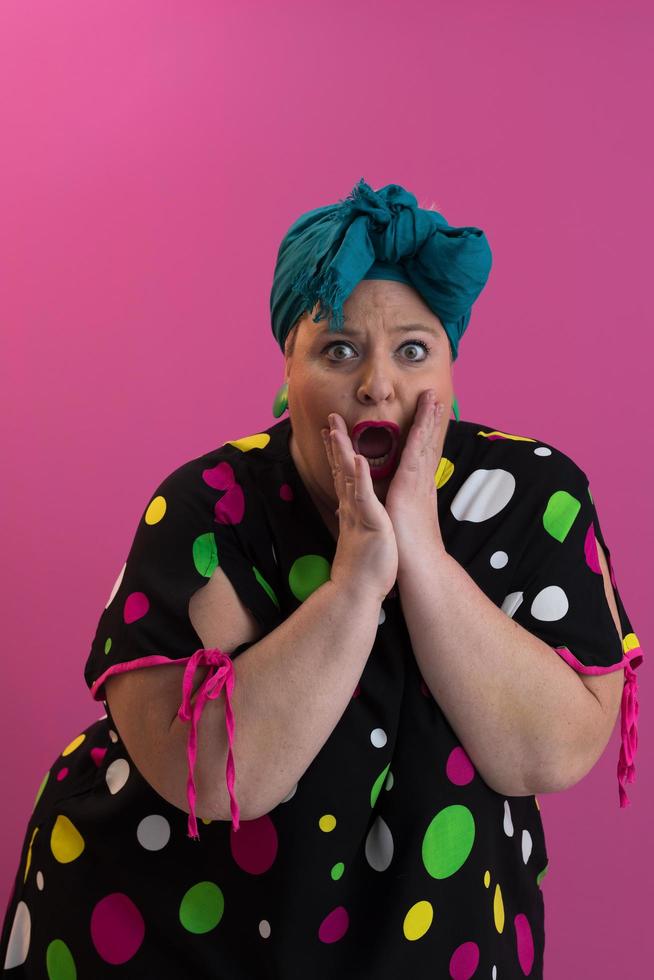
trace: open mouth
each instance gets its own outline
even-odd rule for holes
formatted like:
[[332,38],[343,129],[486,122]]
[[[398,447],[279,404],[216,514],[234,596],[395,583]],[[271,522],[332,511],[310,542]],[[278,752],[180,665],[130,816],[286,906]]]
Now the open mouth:
[[363,422],[357,424],[352,431],[352,437],[355,450],[367,459],[370,467],[371,475],[377,478],[389,475],[393,468],[397,454],[399,435],[399,428],[395,423],[385,422]]

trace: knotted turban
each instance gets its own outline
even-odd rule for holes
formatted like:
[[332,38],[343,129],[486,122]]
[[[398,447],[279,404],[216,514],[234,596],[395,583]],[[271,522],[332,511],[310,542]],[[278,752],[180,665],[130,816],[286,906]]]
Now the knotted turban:
[[416,197],[398,184],[389,184],[375,192],[362,178],[347,197],[333,205],[322,206],[304,213],[290,226],[279,247],[270,299],[272,331],[283,353],[288,332],[299,318],[319,304],[314,323],[327,318],[330,331],[343,331],[343,303],[362,279],[392,279],[412,285],[441,322],[449,338],[453,359],[457,358],[459,342],[469,323],[472,305],[486,284],[492,264],[492,254],[484,231],[472,226],[452,227],[438,211],[418,207]]

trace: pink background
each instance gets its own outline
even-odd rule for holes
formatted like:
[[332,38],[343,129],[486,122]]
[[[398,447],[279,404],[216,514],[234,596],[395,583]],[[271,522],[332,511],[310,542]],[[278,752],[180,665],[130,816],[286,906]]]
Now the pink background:
[[[627,612],[647,654],[651,633],[652,484],[651,311],[647,290],[652,280],[652,12],[646,2],[335,2],[36,2],[4,1],[0,7],[0,215],[0,294],[2,298],[3,576],[2,740],[3,808],[1,899],[6,902],[36,790],[57,753],[103,710],[88,695],[81,673],[97,623],[152,491],[174,467],[229,440],[270,426],[273,396],[283,378],[283,359],[269,326],[269,293],[279,241],[300,212],[344,197],[362,175],[374,188],[399,182],[455,225],[473,224],[487,231],[495,263],[461,346],[454,376],[462,417],[554,443],[587,471]],[[547,978],[643,976],[648,959],[652,883],[649,673],[639,668],[641,716],[637,782],[629,788],[632,807],[618,809],[618,726],[602,759],[582,782],[564,794],[539,796],[551,863],[545,881]]]

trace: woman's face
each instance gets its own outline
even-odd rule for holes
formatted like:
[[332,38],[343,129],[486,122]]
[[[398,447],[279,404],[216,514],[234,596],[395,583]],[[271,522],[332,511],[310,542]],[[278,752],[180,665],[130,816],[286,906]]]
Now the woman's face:
[[[315,324],[307,313],[294,329],[295,342],[291,353],[287,339],[285,359],[289,412],[292,425],[291,453],[302,480],[319,506],[332,513],[339,504],[320,431],[322,427],[329,427],[328,415],[334,411],[343,417],[350,437],[354,426],[363,420],[392,421],[400,428],[398,461],[414,419],[419,395],[429,388],[435,389],[437,398],[445,403],[444,418],[439,447],[442,452],[453,397],[452,370],[449,341],[442,324],[411,286],[390,280],[362,280],[344,303],[344,331],[329,333],[327,319]],[[397,463],[390,475],[372,481],[376,494],[383,503]]]

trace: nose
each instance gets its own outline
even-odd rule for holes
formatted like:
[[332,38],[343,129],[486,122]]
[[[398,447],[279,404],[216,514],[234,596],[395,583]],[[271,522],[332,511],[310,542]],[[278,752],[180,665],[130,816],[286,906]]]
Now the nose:
[[386,360],[381,357],[371,359],[362,369],[357,394],[360,400],[366,402],[381,402],[389,400],[394,394],[395,386]]

